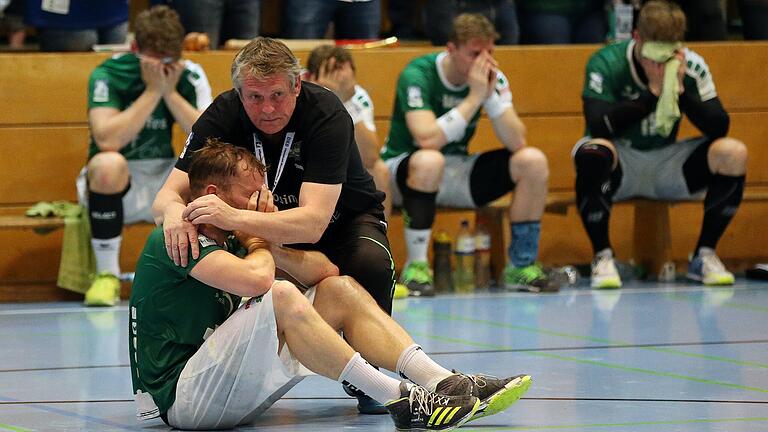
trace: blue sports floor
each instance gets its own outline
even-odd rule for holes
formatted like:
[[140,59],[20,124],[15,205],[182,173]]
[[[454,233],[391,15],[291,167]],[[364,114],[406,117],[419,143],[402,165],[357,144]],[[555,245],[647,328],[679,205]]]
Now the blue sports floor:
[[[534,377],[531,390],[506,412],[465,425],[461,430],[490,431],[555,431],[658,432],[662,431],[713,432],[768,431],[768,284],[739,281],[733,288],[707,288],[686,284],[634,284],[617,291],[595,291],[576,287],[554,294],[488,293],[395,301],[395,317],[433,357],[448,368],[499,375],[529,373]],[[127,353],[127,312],[125,303],[112,309],[87,309],[76,303],[0,304],[0,431],[160,431],[169,429],[159,420],[139,423],[134,416]],[[394,430],[389,416],[358,416],[354,401],[345,396],[339,384],[320,377],[310,377],[293,389],[255,424],[238,430],[291,431]]]

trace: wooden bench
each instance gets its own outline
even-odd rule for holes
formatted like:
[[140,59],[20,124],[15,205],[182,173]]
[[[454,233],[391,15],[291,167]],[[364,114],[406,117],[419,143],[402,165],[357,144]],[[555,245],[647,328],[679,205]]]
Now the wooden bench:
[[[0,244],[5,245],[0,256],[0,299],[42,298],[37,290],[51,296],[56,290],[54,284],[60,251],[61,229],[43,237],[34,233],[35,224],[50,225],[55,221],[29,221],[15,217],[37,201],[76,200],[74,182],[87,154],[87,76],[108,54],[37,54],[0,54],[0,112],[0,169],[9,179],[0,183]],[[543,150],[550,162],[550,190],[548,210],[542,220],[541,261],[546,264],[587,263],[593,255],[575,208],[571,205],[574,175],[569,149],[583,133],[580,96],[585,62],[597,45],[498,47],[494,54],[511,82],[515,106],[528,129],[528,143]],[[731,114],[731,135],[746,141],[750,152],[746,193],[747,198],[719,246],[720,256],[732,263],[748,264],[768,260],[765,231],[759,229],[768,215],[768,201],[756,191],[768,189],[768,150],[763,144],[768,138],[768,84],[753,78],[768,60],[768,42],[730,42],[690,44],[707,60],[725,106]],[[635,234],[634,221],[643,219],[643,203],[633,202],[616,206],[611,224],[612,241],[620,259],[631,259],[639,242],[634,238],[653,239],[661,237],[672,260],[683,263],[695,242],[701,222],[701,203],[679,203],[666,207],[668,224],[673,228],[663,234],[644,223],[637,225],[642,233]],[[433,47],[354,51],[359,81],[373,97],[379,138],[383,144],[388,131],[396,80],[403,67],[414,57],[437,50]],[[434,228],[455,233],[461,219],[490,218],[499,228],[494,235],[494,258],[499,268],[509,236],[504,200],[477,212],[439,211]],[[230,88],[231,52],[191,53],[186,57],[203,65],[216,94]],[[131,270],[150,227],[139,225],[126,229],[121,264],[125,270]],[[498,147],[489,120],[482,117],[470,151],[483,151]],[[390,222],[390,240],[398,269],[406,255],[402,237],[402,217],[394,216]],[[684,121],[680,136],[695,135],[693,127]],[[180,148],[185,136],[176,132],[175,143]],[[306,59],[307,52],[296,52],[301,59]],[[644,211],[656,215],[656,208]]]

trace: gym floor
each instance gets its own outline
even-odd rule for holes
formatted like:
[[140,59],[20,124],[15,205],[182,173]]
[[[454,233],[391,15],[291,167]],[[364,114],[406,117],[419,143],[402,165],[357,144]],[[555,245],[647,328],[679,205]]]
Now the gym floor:
[[[528,373],[534,377],[531,390],[506,412],[467,424],[460,430],[493,431],[527,431],[560,430],[625,432],[692,431],[768,431],[768,283],[740,280],[731,288],[708,288],[686,283],[632,283],[617,291],[594,291],[580,285],[554,294],[479,292],[472,295],[444,295],[429,299],[396,300],[394,316],[435,359],[448,368],[501,376]],[[78,303],[0,304],[0,431],[157,431],[170,429],[158,419],[140,423],[135,417],[127,352],[128,316],[126,303],[107,309],[84,308]],[[394,430],[389,416],[358,416],[354,400],[345,396],[339,383],[320,377],[309,377],[296,386],[254,423],[237,430],[284,431]]]

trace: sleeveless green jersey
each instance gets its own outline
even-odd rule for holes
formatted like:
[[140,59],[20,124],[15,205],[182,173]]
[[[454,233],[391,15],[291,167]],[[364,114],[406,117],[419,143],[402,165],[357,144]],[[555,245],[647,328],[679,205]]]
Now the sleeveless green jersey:
[[[130,52],[115,55],[98,66],[92,73],[89,80],[88,109],[99,107],[111,107],[122,111],[129,107],[145,91],[145,85],[141,77],[141,69],[138,57]],[[165,158],[175,158],[171,140],[174,118],[162,99],[155,108],[138,135],[119,151],[129,160]],[[187,60],[176,88],[181,96],[196,108],[202,109],[211,103],[211,89],[205,74],[199,65]],[[100,151],[91,135],[88,159]]]
[[[591,56],[587,64],[582,97],[596,99],[608,102],[636,99],[647,86],[641,80],[632,57],[635,44],[634,39],[612,44],[604,47]],[[675,142],[679,124],[679,120],[670,135],[666,137],[657,133],[655,125],[655,112],[652,112],[641,121],[629,127],[613,138],[614,145],[625,145],[641,150],[648,150],[666,146]],[[714,99],[717,95],[709,69],[701,56],[685,48],[686,70],[683,81],[684,91],[689,95],[693,95],[702,101]],[[587,129],[586,136],[591,133]]]
[[[390,131],[382,151],[382,158],[386,160],[404,153],[410,153],[419,150],[407,126],[405,116],[407,112],[415,110],[431,110],[438,118],[458,105],[469,93],[469,85],[455,86],[448,82],[439,67],[448,52],[443,52],[425,55],[412,60],[403,71],[398,79]],[[469,141],[475,132],[480,114],[480,109],[469,121],[464,137],[458,141],[448,143],[440,150],[445,154],[467,154]],[[502,71],[497,72],[496,92],[512,101],[508,82]]]
[[[187,267],[178,266],[168,257],[165,247],[162,227],[156,227],[150,234],[137,264],[130,300],[129,350],[133,387],[140,410],[140,418],[151,418],[166,412],[175,400],[176,385],[180,374],[187,362],[203,343],[206,338],[237,309],[241,299],[237,296],[209,286],[188,275],[194,267],[209,254],[223,248],[210,239],[202,235],[198,236],[201,248],[199,258],[195,260],[190,255]],[[146,409],[148,403],[153,409]]]

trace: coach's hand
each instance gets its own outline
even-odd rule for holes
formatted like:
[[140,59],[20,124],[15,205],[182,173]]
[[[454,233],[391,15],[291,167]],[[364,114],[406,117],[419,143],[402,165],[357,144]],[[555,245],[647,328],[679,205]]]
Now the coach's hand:
[[199,256],[199,245],[197,237],[197,228],[189,222],[183,219],[180,211],[177,214],[164,214],[163,230],[166,252],[176,265],[187,266],[189,259],[189,253],[191,249],[192,258],[196,260]]
[[237,222],[240,215],[240,211],[230,206],[214,194],[209,194],[200,197],[189,203],[183,213],[182,217],[195,225],[204,224],[210,224],[226,231],[232,231],[236,229],[238,224]]

